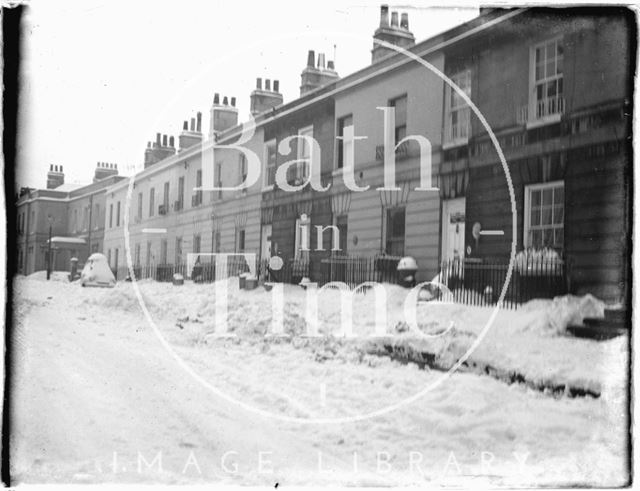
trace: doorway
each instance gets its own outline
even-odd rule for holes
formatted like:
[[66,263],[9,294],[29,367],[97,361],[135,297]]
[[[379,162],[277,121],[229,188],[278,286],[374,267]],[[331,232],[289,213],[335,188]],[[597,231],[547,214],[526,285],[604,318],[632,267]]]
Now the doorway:
[[465,254],[465,214],[466,198],[457,198],[443,201],[442,216],[442,261],[457,259],[463,259]]

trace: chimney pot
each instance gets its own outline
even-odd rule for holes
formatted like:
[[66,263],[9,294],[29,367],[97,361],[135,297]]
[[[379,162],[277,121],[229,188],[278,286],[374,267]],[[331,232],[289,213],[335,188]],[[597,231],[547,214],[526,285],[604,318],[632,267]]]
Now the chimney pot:
[[409,29],[408,14],[409,13],[402,13],[401,16],[400,27],[404,29]]
[[191,118],[190,121],[190,129],[191,131],[195,131],[195,118]]
[[213,103],[217,105],[218,103],[219,105],[219,95],[220,94],[216,93],[215,92],[214,97]]
[[162,142],[162,146],[165,147],[167,147],[167,135],[165,134],[163,134]]
[[267,91],[271,91],[271,83],[270,79],[265,79],[265,90]]
[[59,166],[55,165],[55,171],[58,172],[58,167]]
[[315,54],[314,50],[309,50],[308,53],[308,59],[307,66],[310,67],[315,67]]
[[397,27],[398,25],[398,13],[396,12],[392,12],[391,21],[391,26],[393,27]]
[[279,82],[278,80],[274,80],[273,83],[273,91],[275,92],[279,92]]
[[183,131],[188,131],[188,121],[184,121],[183,124]]
[[332,70],[334,70],[335,69],[334,62],[335,61],[331,60],[327,62],[327,69]]
[[63,167],[61,164],[60,168],[60,172],[63,172]]
[[323,69],[325,68],[325,54],[323,53],[319,53],[318,56],[318,68]]
[[388,14],[389,8],[387,4],[382,4],[380,10],[380,27],[388,27],[389,23],[389,18]]
[[236,99],[235,97],[231,97],[231,106],[234,107],[235,107],[236,103]]
[[[117,169],[118,165],[117,167],[117,163],[115,164],[113,165],[115,165],[115,169]],[[172,136],[171,138],[173,138]]]
[[226,106],[228,105],[228,97],[226,96],[224,96],[223,101],[223,105]]
[[201,112],[197,112],[197,121],[196,130],[197,132],[201,132],[202,113]]
[[263,89],[262,88],[262,80],[261,78],[257,78],[256,81],[256,88],[259,90]]
[[161,135],[162,134],[158,133],[156,135],[156,142],[157,146],[160,146],[161,140]]
[[[170,136],[169,141],[169,145],[172,149],[174,146],[175,139],[174,141],[174,136]],[[117,169],[117,165],[116,163],[116,167]]]

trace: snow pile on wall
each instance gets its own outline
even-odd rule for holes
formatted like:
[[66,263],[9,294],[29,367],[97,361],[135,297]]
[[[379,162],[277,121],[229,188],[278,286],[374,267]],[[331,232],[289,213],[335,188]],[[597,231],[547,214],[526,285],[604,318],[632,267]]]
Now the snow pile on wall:
[[549,313],[549,318],[550,324],[557,334],[565,334],[567,327],[574,325],[582,325],[584,318],[604,318],[605,303],[590,294],[581,297],[569,295],[554,298]]

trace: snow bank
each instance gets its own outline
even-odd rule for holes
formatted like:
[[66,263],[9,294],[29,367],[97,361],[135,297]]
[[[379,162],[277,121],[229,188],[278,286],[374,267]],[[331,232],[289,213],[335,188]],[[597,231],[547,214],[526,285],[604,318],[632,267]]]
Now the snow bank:
[[[628,356],[625,338],[601,342],[562,336],[561,325],[576,321],[579,315],[596,316],[603,308],[603,304],[592,297],[560,297],[553,300],[535,300],[516,310],[500,310],[468,360],[468,366],[488,367],[497,373],[513,374],[537,386],[566,386],[597,394],[626,378],[625,365],[619,362],[614,370],[607,361],[613,351]],[[435,359],[439,368],[447,369],[473,346],[491,318],[494,308],[418,301],[416,319],[421,332],[438,336],[428,341],[419,339],[407,324],[403,310],[408,291],[395,285],[385,285],[383,293],[386,297],[387,309],[385,323],[391,344],[427,354]],[[141,280],[137,284],[147,308],[153,319],[173,343],[181,345],[204,345],[215,331],[216,289],[214,284],[195,284],[187,281],[183,286]],[[229,329],[245,341],[261,345],[266,334],[272,332],[272,294],[261,287],[253,291],[239,290],[237,277],[227,281]],[[354,343],[321,345],[297,342],[294,347],[308,349],[317,360],[336,359],[372,363],[366,356],[368,343],[365,338],[374,334],[376,324],[375,309],[380,300],[371,290],[354,294],[353,311],[353,331],[360,343],[354,349]],[[56,289],[65,288],[73,290],[70,308],[106,311],[112,316],[143,313],[131,283],[119,282],[114,289],[82,289],[73,284],[57,284]],[[307,331],[305,290],[295,285],[284,285],[284,334],[299,336]],[[340,293],[335,289],[320,292],[318,306],[319,330],[321,334],[337,333],[342,313]],[[28,279],[25,283],[34,291],[26,297],[41,298],[44,294],[36,291],[47,283]],[[146,321],[140,316],[139,326],[146,326]]]
[[[69,282],[69,272],[65,271],[52,271],[50,280],[54,281],[63,282]],[[30,280],[41,281],[47,281],[46,274],[48,273],[44,270],[40,271],[37,271],[31,274],[26,277]]]

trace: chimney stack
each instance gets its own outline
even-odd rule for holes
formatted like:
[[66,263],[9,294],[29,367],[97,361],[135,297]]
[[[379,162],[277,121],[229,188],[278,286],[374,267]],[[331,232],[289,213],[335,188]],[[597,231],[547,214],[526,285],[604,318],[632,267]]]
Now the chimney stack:
[[388,27],[389,25],[389,9],[388,5],[384,4],[382,4],[380,10],[380,27]]
[[213,104],[218,105],[219,103],[219,94],[217,93],[215,93],[214,96]]
[[279,81],[274,79],[273,80],[273,85],[271,84],[272,80],[267,78],[264,79],[264,90],[262,87],[262,79],[258,77],[257,81],[256,88],[250,95],[250,111],[253,117],[254,116],[282,104],[283,102],[283,97],[279,90]]
[[[148,141],[144,154],[144,169],[159,162],[170,156],[175,154],[174,142],[173,137],[169,137],[167,134],[156,133],[156,141],[152,144]],[[117,174],[117,165],[109,163],[102,163],[104,168],[112,172],[116,171],[113,175]],[[184,125],[187,124],[185,120]]]
[[62,166],[58,170],[58,165],[50,165],[50,169],[47,175],[47,184],[46,189],[54,189],[64,184],[64,176]]
[[94,175],[93,181],[94,183],[103,179],[113,176],[118,175],[117,164],[114,164],[102,162],[98,162],[95,170]]
[[[236,101],[236,97],[231,97],[231,105],[229,105],[229,96],[224,96],[222,100],[222,104],[219,103],[220,100],[218,94],[214,98],[214,103],[211,108],[210,113],[210,121],[209,138],[215,138],[222,132],[230,128],[237,126],[238,122],[238,111],[235,105]],[[261,79],[256,79],[256,86],[261,85]]]
[[408,14],[409,13],[402,13],[401,16],[400,27],[407,30],[409,29]]
[[374,39],[372,51],[372,64],[386,57],[398,53],[394,50],[381,45],[378,41],[382,41],[405,49],[409,48],[415,44],[415,39],[409,28],[408,13],[402,13],[399,26],[398,19],[398,12],[391,12],[391,20],[389,24],[389,12],[388,5],[384,4],[381,7],[380,25],[374,33]]
[[300,94],[301,96],[317,88],[337,80],[339,77],[335,70],[335,66],[333,62],[329,61],[325,69],[325,53],[318,53],[317,66],[313,66],[314,56],[313,57],[314,51],[309,49],[308,65],[302,70],[301,77]]
[[[174,136],[170,136],[169,139],[169,146],[170,148],[174,148],[174,142],[175,144]],[[117,163],[116,166],[117,168]]]
[[[202,115],[199,111],[194,118],[190,118],[183,122],[183,129],[178,138],[178,152],[190,147],[202,141],[201,128],[201,121]],[[175,149],[173,144],[170,145],[175,154]],[[216,96],[219,94],[215,94],[214,101]]]

